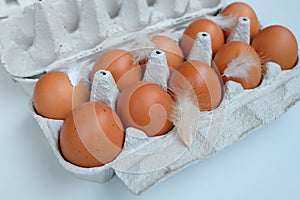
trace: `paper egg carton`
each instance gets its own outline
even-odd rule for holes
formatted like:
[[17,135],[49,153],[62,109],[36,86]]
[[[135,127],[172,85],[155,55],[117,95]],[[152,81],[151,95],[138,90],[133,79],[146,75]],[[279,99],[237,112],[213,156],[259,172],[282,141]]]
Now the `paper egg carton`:
[[[58,143],[58,134],[63,121],[47,119],[36,114],[30,101],[30,107],[33,115],[43,130],[53,150],[59,161],[66,170],[85,180],[104,182],[108,180],[115,174],[124,182],[131,192],[138,194],[167,177],[191,164],[223,150],[228,146],[238,141],[252,131],[279,117],[300,100],[300,74],[300,65],[295,66],[292,70],[282,71],[279,65],[269,62],[266,66],[266,71],[259,87],[247,91],[238,83],[230,81],[225,84],[224,99],[218,108],[209,112],[202,112],[201,116],[192,123],[199,125],[190,149],[185,146],[177,133],[176,127],[164,136],[154,137],[148,137],[142,131],[132,128],[126,130],[124,149],[117,159],[103,167],[87,168],[78,167],[65,161],[60,153]],[[100,72],[96,74],[91,90],[91,101],[102,101],[115,109],[115,103],[119,92],[110,73],[107,70],[105,78]],[[151,55],[145,72],[144,79],[154,82],[166,88],[169,75],[164,57],[159,57],[153,54],[156,50]],[[211,58],[210,40],[205,37],[198,37],[192,50],[190,57],[210,64]],[[249,21],[240,20],[229,40],[237,40],[249,42]],[[160,34],[164,34],[178,41],[188,23],[175,25],[170,29],[164,31],[160,30]],[[140,33],[132,33],[133,39],[115,45],[118,47],[129,51],[136,47],[136,38],[140,38]],[[80,62],[91,63],[86,66],[90,70],[95,60],[103,51],[92,52],[87,56],[81,57]],[[72,63],[79,61],[75,59],[62,62],[57,67]],[[151,33],[145,31],[144,36]],[[159,56],[165,56],[162,51]],[[202,51],[202,55],[195,53]],[[154,30],[152,34],[158,33]]]
[[[277,118],[287,111],[293,105],[300,100],[300,68],[299,64],[292,69],[284,71],[275,63],[268,63],[262,82],[259,87],[249,90],[244,90],[240,84],[230,81],[225,84],[225,92],[223,101],[217,109],[209,112],[203,112],[200,118],[194,122],[199,124],[191,147],[187,148],[176,133],[176,127],[163,136],[149,138],[143,132],[133,128],[127,128],[126,133],[124,147],[122,152],[115,161],[102,167],[84,168],[76,166],[64,160],[61,154],[58,142],[59,131],[63,123],[63,120],[53,120],[44,118],[36,114],[31,100],[29,105],[32,114],[40,126],[60,164],[69,172],[85,180],[100,182],[104,182],[112,178],[115,173],[134,194],[139,194],[156,183],[186,167],[207,157],[221,151],[226,147],[238,141],[252,131]],[[113,48],[121,48],[127,50],[133,50],[136,39],[143,35],[160,33],[167,35],[178,41],[187,25],[194,19],[204,14],[211,14],[219,9],[220,4],[215,1],[208,1],[217,3],[212,8],[192,14],[188,17],[172,19],[152,25],[148,24],[146,29],[128,32],[124,31],[121,36],[110,36],[91,50],[84,50],[65,57],[57,57],[54,62],[40,69],[34,69],[34,77],[27,78],[14,76],[13,78],[23,83],[28,82],[33,86],[42,72],[54,70],[71,63],[83,62],[88,63],[87,69],[91,69],[92,65],[100,54],[106,49]],[[91,92],[91,101],[100,100],[113,107],[118,93],[112,77],[108,72],[105,78],[97,73]],[[159,75],[154,71],[149,70],[144,77],[163,86],[165,85],[168,74]],[[237,40],[248,41],[247,26],[240,24],[231,40]],[[201,40],[197,40],[192,51],[191,57],[198,58],[193,52],[199,51]],[[165,62],[160,58],[153,62],[149,61],[149,65],[158,64],[162,67],[166,67]],[[208,50],[199,58],[209,64],[210,60]],[[205,43],[204,47],[210,46]],[[101,87],[97,89],[98,83]],[[10,67],[7,63],[6,68]]]
[[[284,114],[290,107],[300,100],[300,65],[295,66],[292,70],[282,71],[279,65],[272,63],[268,63],[266,72],[262,81],[259,87],[249,90],[244,90],[240,84],[235,82],[230,81],[225,84],[225,96],[220,106],[216,109],[212,111],[202,113],[201,118],[197,119],[199,126],[191,147],[187,148],[176,133],[176,128],[172,130],[164,136],[152,137],[148,137],[143,132],[133,128],[127,128],[126,133],[124,147],[122,152],[115,161],[102,167],[88,168],[77,167],[64,160],[60,152],[58,142],[59,130],[63,123],[61,120],[53,120],[44,118],[35,113],[31,101],[30,106],[32,114],[42,129],[61,165],[69,172],[83,179],[98,182],[104,182],[110,179],[115,173],[134,194],[139,194],[156,183],[186,167],[209,156],[221,151],[228,146],[238,141],[255,129],[260,127]],[[91,101],[102,101],[114,108],[115,102],[118,92],[111,75],[107,72],[105,77],[99,77],[101,73],[97,73],[95,80],[98,80],[92,88]],[[147,77],[157,83],[164,82],[164,76],[158,78],[155,73],[148,72]],[[99,89],[96,85],[101,86]]]

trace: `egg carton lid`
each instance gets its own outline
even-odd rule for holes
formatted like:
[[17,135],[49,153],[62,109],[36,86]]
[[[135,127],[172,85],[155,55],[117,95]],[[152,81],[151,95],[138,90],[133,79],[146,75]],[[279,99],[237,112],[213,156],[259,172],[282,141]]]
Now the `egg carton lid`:
[[23,12],[4,20],[0,21],[0,24],[4,31],[0,36],[0,54],[2,51],[1,60],[3,65],[11,76],[16,77],[29,77],[38,75],[43,73],[46,67],[61,60],[72,57],[77,57],[85,51],[91,49],[96,48],[112,36],[120,36],[124,41],[131,33],[146,29],[151,30],[188,21],[207,14],[214,14],[222,7],[224,0],[182,0],[178,1],[168,0],[92,0],[88,1],[76,0],[45,1],[35,1],[33,5],[28,6],[24,8]]

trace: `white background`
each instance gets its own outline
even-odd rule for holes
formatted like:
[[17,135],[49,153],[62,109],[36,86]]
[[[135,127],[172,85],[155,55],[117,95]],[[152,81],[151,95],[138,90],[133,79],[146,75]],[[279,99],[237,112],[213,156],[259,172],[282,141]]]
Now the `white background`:
[[[187,168],[151,188],[138,197],[132,195],[117,177],[104,184],[93,183],[80,180],[67,173],[58,163],[40,129],[37,124],[30,115],[27,107],[28,97],[18,84],[14,84],[6,75],[4,69],[0,69],[0,131],[0,199],[29,199],[33,200],[42,199],[83,199],[87,200],[104,199],[184,199],[226,200],[231,199],[256,200],[261,199],[280,200],[284,199],[293,200],[300,200],[300,104],[296,105],[283,116],[262,128],[253,132],[243,140],[212,157]],[[263,25],[280,24],[289,27],[295,34],[299,42],[300,24],[300,2],[295,0],[247,0],[246,2],[255,9]]]

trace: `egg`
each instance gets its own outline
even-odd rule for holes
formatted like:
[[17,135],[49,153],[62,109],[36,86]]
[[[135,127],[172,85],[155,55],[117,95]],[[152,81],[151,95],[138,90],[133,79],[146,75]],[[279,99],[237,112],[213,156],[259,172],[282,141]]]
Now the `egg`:
[[249,45],[243,42],[238,41],[234,41],[228,43],[221,48],[217,53],[214,58],[214,62],[223,78],[223,81],[226,82],[230,80],[240,83],[244,89],[252,89],[256,87],[260,84],[262,76],[262,68],[260,58],[254,49]]
[[267,27],[262,30],[256,35],[251,44],[254,49],[267,61],[271,61],[276,63],[280,65],[283,70],[291,69],[296,63],[298,59],[298,44],[296,39],[294,35],[290,30],[285,27],[278,25],[274,25]]
[[122,91],[118,99],[117,104],[117,112],[119,116],[125,127],[133,127],[141,130],[145,132],[149,137],[162,135],[166,133],[172,129],[173,125],[168,119],[173,103],[171,96],[163,88],[156,84],[149,82],[143,81],[135,83],[130,86]]
[[[239,17],[246,17],[250,19],[250,37],[252,40],[257,33],[258,33],[259,29],[259,23],[258,18],[255,12],[248,4],[241,2],[235,2],[230,4],[223,9],[220,14],[223,16],[233,16],[236,23]],[[229,35],[233,27],[232,27],[227,30],[225,30],[225,37],[227,38]]]
[[220,103],[222,99],[222,84],[216,72],[208,65],[202,62],[194,60],[190,60],[185,62],[180,65],[177,71],[173,72],[170,78],[169,83],[169,87],[172,92],[176,95],[176,90],[181,89],[183,85],[186,89],[190,87],[193,91],[192,95],[194,95],[197,100],[198,106],[201,111],[208,111],[216,108]]
[[177,68],[184,60],[182,51],[178,44],[172,39],[168,37],[161,35],[156,35],[152,37],[151,40],[154,44],[156,48],[160,50],[165,52],[168,66],[173,70],[175,69],[176,70]]
[[72,85],[68,76],[65,72],[53,71],[46,74],[42,76],[36,84],[33,95],[33,104],[35,109],[37,113],[44,117],[54,119],[60,120],[65,119],[67,115],[71,112],[71,110],[80,104],[89,101],[90,94],[88,89],[81,80],[76,86]]
[[142,72],[141,67],[137,64],[134,63],[134,59],[132,55],[128,52],[124,50],[118,49],[113,49],[105,52],[99,57],[93,67],[91,74],[91,81],[92,81],[95,73],[100,70],[106,70],[110,71],[116,83],[119,90],[120,91],[121,91],[128,86],[133,83],[142,79]]
[[186,59],[189,55],[191,50],[198,32],[206,32],[210,34],[212,42],[212,50],[214,55],[218,50],[218,49],[222,47],[224,43],[224,35],[222,29],[214,22],[208,19],[199,19],[190,24],[186,29],[180,41],[180,46],[182,50],[185,57]]
[[117,114],[108,106],[100,102],[86,102],[74,109],[67,117],[64,122],[59,135],[59,144],[63,157],[69,162],[81,167],[97,167],[111,162],[119,155],[122,150],[124,139],[124,130],[121,122]]

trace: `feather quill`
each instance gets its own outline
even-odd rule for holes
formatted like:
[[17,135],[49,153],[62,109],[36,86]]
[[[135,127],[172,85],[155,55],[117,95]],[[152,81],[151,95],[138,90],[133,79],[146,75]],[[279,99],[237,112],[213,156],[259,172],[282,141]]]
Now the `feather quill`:
[[228,30],[232,28],[235,24],[236,20],[236,16],[235,15],[225,16],[224,16],[220,14],[219,14],[215,16],[206,16],[204,17],[212,21],[213,21],[223,30]]
[[80,60],[80,61],[64,63],[63,65],[57,67],[56,70],[59,71],[65,72],[67,74],[70,81],[73,86],[76,86],[81,80],[89,89],[90,85],[90,81],[88,77],[89,77],[91,69],[93,66],[92,62],[87,60]]
[[175,88],[173,86],[172,91],[175,95],[176,101],[172,109],[172,111],[169,117],[170,121],[172,121],[176,128],[177,133],[187,147],[190,147],[196,134],[199,125],[198,125],[200,117],[200,112],[196,95],[192,87],[188,84],[181,84],[180,86]]
[[151,52],[155,49],[155,45],[154,44],[151,40],[151,38],[150,34],[146,33],[140,33],[136,35],[135,40],[132,44],[130,48],[131,50],[132,48],[131,54],[133,55],[135,62],[135,63],[139,63],[139,62],[144,60],[145,58],[149,58],[151,54]]
[[235,78],[248,79],[249,75],[249,71],[250,72],[252,68],[254,68],[258,65],[260,65],[260,60],[255,59],[249,54],[244,53],[239,56],[231,61],[228,65],[226,69],[224,71],[223,75],[229,78]]

